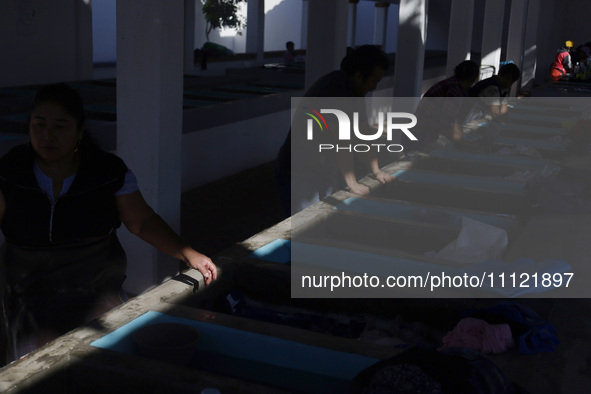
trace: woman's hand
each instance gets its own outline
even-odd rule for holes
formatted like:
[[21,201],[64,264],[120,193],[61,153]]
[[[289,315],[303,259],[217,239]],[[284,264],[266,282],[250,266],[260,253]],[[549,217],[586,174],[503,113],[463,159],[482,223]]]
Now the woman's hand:
[[215,265],[210,258],[188,247],[189,250],[183,253],[184,257],[184,261],[187,267],[194,269],[200,272],[204,278],[204,282],[206,286],[210,284],[212,280],[217,280],[217,269]]
[[395,181],[395,177],[382,171],[377,171],[379,172],[374,173],[375,178],[382,184],[385,184],[393,181],[394,179]]
[[350,182],[352,183],[348,186],[350,191],[355,194],[357,194],[363,196],[368,195],[370,194],[370,190],[368,186],[362,184],[357,182]]
[[197,270],[203,275],[205,285],[207,285],[217,278],[217,271],[216,267],[208,257],[196,251],[187,244],[145,201],[139,190],[132,193],[116,196],[117,207],[122,221],[130,232],[154,246],[161,251],[168,254],[173,257],[182,261],[189,267]]

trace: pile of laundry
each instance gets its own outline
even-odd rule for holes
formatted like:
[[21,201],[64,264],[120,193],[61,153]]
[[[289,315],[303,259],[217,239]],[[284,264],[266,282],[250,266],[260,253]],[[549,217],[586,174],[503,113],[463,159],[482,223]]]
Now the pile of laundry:
[[550,323],[541,317],[533,310],[515,302],[503,302],[494,306],[464,311],[462,318],[453,330],[444,336],[442,348],[461,347],[473,349],[485,353],[501,353],[515,347],[520,354],[531,354],[541,352],[552,352],[560,342],[557,336],[555,327]]
[[512,383],[505,373],[492,361],[479,352],[465,348],[453,348],[440,350],[426,349],[418,347],[412,347],[393,357],[380,361],[361,371],[353,380],[351,386],[351,393],[358,394],[471,394],[519,394],[526,393],[517,385]]

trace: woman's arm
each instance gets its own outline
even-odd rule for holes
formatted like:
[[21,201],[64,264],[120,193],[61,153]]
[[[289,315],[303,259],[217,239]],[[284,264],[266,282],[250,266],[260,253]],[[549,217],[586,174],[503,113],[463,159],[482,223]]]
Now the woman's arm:
[[135,192],[116,196],[116,200],[119,213],[121,220],[129,231],[145,241],[149,243],[161,251],[184,262],[189,267],[197,270],[203,275],[206,286],[213,280],[217,279],[217,271],[216,267],[208,257],[196,251],[187,244],[147,203],[144,199],[140,191]]
[[377,156],[372,152],[370,156],[368,157],[369,161],[369,165],[374,176],[381,184],[385,184],[391,182],[396,179],[391,175],[386,173],[381,170],[379,164]]
[[370,191],[368,187],[358,182],[355,174],[354,165],[354,158],[353,153],[349,152],[336,152],[337,159],[337,163],[340,171],[344,179],[346,184],[349,188],[352,193],[360,195],[368,195]]

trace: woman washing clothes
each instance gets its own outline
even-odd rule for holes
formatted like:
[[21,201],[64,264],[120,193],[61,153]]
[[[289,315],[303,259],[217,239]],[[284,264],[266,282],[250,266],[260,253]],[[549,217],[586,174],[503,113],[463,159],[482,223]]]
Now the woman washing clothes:
[[183,241],[146,202],[139,191],[135,177],[121,159],[96,147],[86,134],[83,103],[79,94],[64,83],[42,87],[34,98],[29,125],[29,143],[14,148],[0,159],[0,226],[7,242],[3,245],[0,281],[2,308],[4,353],[8,362],[19,357],[122,303],[125,297],[122,288],[126,270],[126,257],[116,235],[116,229],[123,223],[130,232],[202,273],[206,286],[218,277],[216,267],[208,257],[196,251]]

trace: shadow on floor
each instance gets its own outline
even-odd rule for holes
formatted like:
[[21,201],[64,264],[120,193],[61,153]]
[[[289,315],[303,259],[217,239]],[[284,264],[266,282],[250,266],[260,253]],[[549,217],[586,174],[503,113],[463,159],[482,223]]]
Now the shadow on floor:
[[198,251],[207,255],[212,256],[274,225],[286,217],[280,204],[274,178],[274,162],[270,162],[183,193],[181,197],[181,236]]

